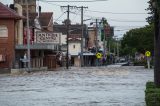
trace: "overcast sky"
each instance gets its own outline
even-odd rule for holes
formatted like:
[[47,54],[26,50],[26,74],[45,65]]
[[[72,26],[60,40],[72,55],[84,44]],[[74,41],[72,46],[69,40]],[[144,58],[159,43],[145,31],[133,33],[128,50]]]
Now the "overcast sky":
[[[105,1],[87,2],[72,2],[74,3],[68,2],[63,3],[61,2],[46,2],[46,0],[40,0],[39,4],[42,8],[42,12],[53,12],[54,14],[53,18],[55,19],[53,20],[59,23],[62,23],[62,19],[63,20],[67,18],[67,14],[66,13],[62,14],[67,10],[61,10],[63,9],[59,6],[65,6],[69,5],[74,6],[85,6],[89,8],[87,9],[85,9],[84,12],[84,19],[88,19],[90,18],[94,19],[98,18],[100,19],[103,17],[105,17],[110,25],[115,27],[115,35],[119,37],[120,37],[127,31],[132,28],[141,27],[147,25],[146,19],[148,15],[146,10],[144,10],[148,7],[148,3],[146,3],[150,0],[111,0]],[[70,13],[70,18],[73,23],[80,23],[80,10],[74,9],[73,8],[71,15]],[[0,0],[0,1],[5,4],[14,2],[12,0]],[[95,21],[93,20],[89,20],[91,21],[87,21],[84,23],[88,24],[92,21]],[[63,0],[55,0],[58,1],[65,1]],[[52,1],[56,1],[54,0],[49,0]],[[83,0],[86,1],[90,1],[88,0]],[[68,0],[64,0],[66,1]]]

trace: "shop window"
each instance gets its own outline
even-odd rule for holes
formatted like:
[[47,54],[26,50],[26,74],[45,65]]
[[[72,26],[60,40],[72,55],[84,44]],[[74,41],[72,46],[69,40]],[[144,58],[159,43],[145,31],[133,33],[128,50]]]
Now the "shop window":
[[0,25],[0,37],[8,37],[8,28],[7,27],[2,25],[1,27]]

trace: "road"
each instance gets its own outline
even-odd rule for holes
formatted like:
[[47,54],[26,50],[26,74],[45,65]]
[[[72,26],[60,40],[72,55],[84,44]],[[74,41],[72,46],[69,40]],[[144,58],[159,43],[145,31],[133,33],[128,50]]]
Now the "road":
[[20,75],[8,75],[6,74],[0,75],[0,106],[145,106],[144,95],[145,84],[148,80],[153,81],[153,69],[149,70],[142,67],[127,66],[123,67],[119,66],[111,66],[109,67],[89,67],[79,68],[73,67],[68,70],[63,69],[62,71],[55,71],[37,72]]

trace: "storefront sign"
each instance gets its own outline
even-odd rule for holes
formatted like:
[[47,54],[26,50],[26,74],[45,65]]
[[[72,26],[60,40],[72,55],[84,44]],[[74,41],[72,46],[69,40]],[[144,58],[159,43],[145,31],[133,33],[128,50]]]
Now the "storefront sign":
[[36,35],[36,43],[50,43],[59,44],[60,42],[60,33],[44,32],[37,32]]

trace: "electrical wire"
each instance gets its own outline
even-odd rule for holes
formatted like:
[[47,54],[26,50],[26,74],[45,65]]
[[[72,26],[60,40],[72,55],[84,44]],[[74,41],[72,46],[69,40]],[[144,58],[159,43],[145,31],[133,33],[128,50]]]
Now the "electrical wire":
[[66,12],[67,11],[63,12],[56,20],[55,18],[55,22],[61,18]]
[[[137,20],[125,20],[127,19],[119,20],[107,18],[108,21],[119,22],[145,22],[147,21]],[[89,17],[94,19],[95,18],[101,19],[101,17],[96,17],[92,18],[94,17],[89,15],[85,15],[83,16]],[[70,12],[70,13],[75,14],[74,12]],[[80,15],[79,13],[78,15]]]
[[76,14],[76,9],[74,13],[75,13],[75,15],[72,20],[73,22],[75,20],[78,15],[78,12],[81,12],[79,11],[78,10]]
[[85,0],[87,1],[82,0],[74,1],[76,0],[71,0],[65,1],[67,0],[59,1],[55,1],[57,0],[52,1],[50,0],[46,0],[46,2],[96,2],[107,1],[109,0]]
[[118,13],[110,12],[100,11],[90,10],[86,10],[86,11],[99,13],[112,14],[149,14],[147,13]]
[[61,7],[62,5],[51,3],[50,3],[45,0],[39,0],[39,1],[52,5],[60,7],[59,6]]

